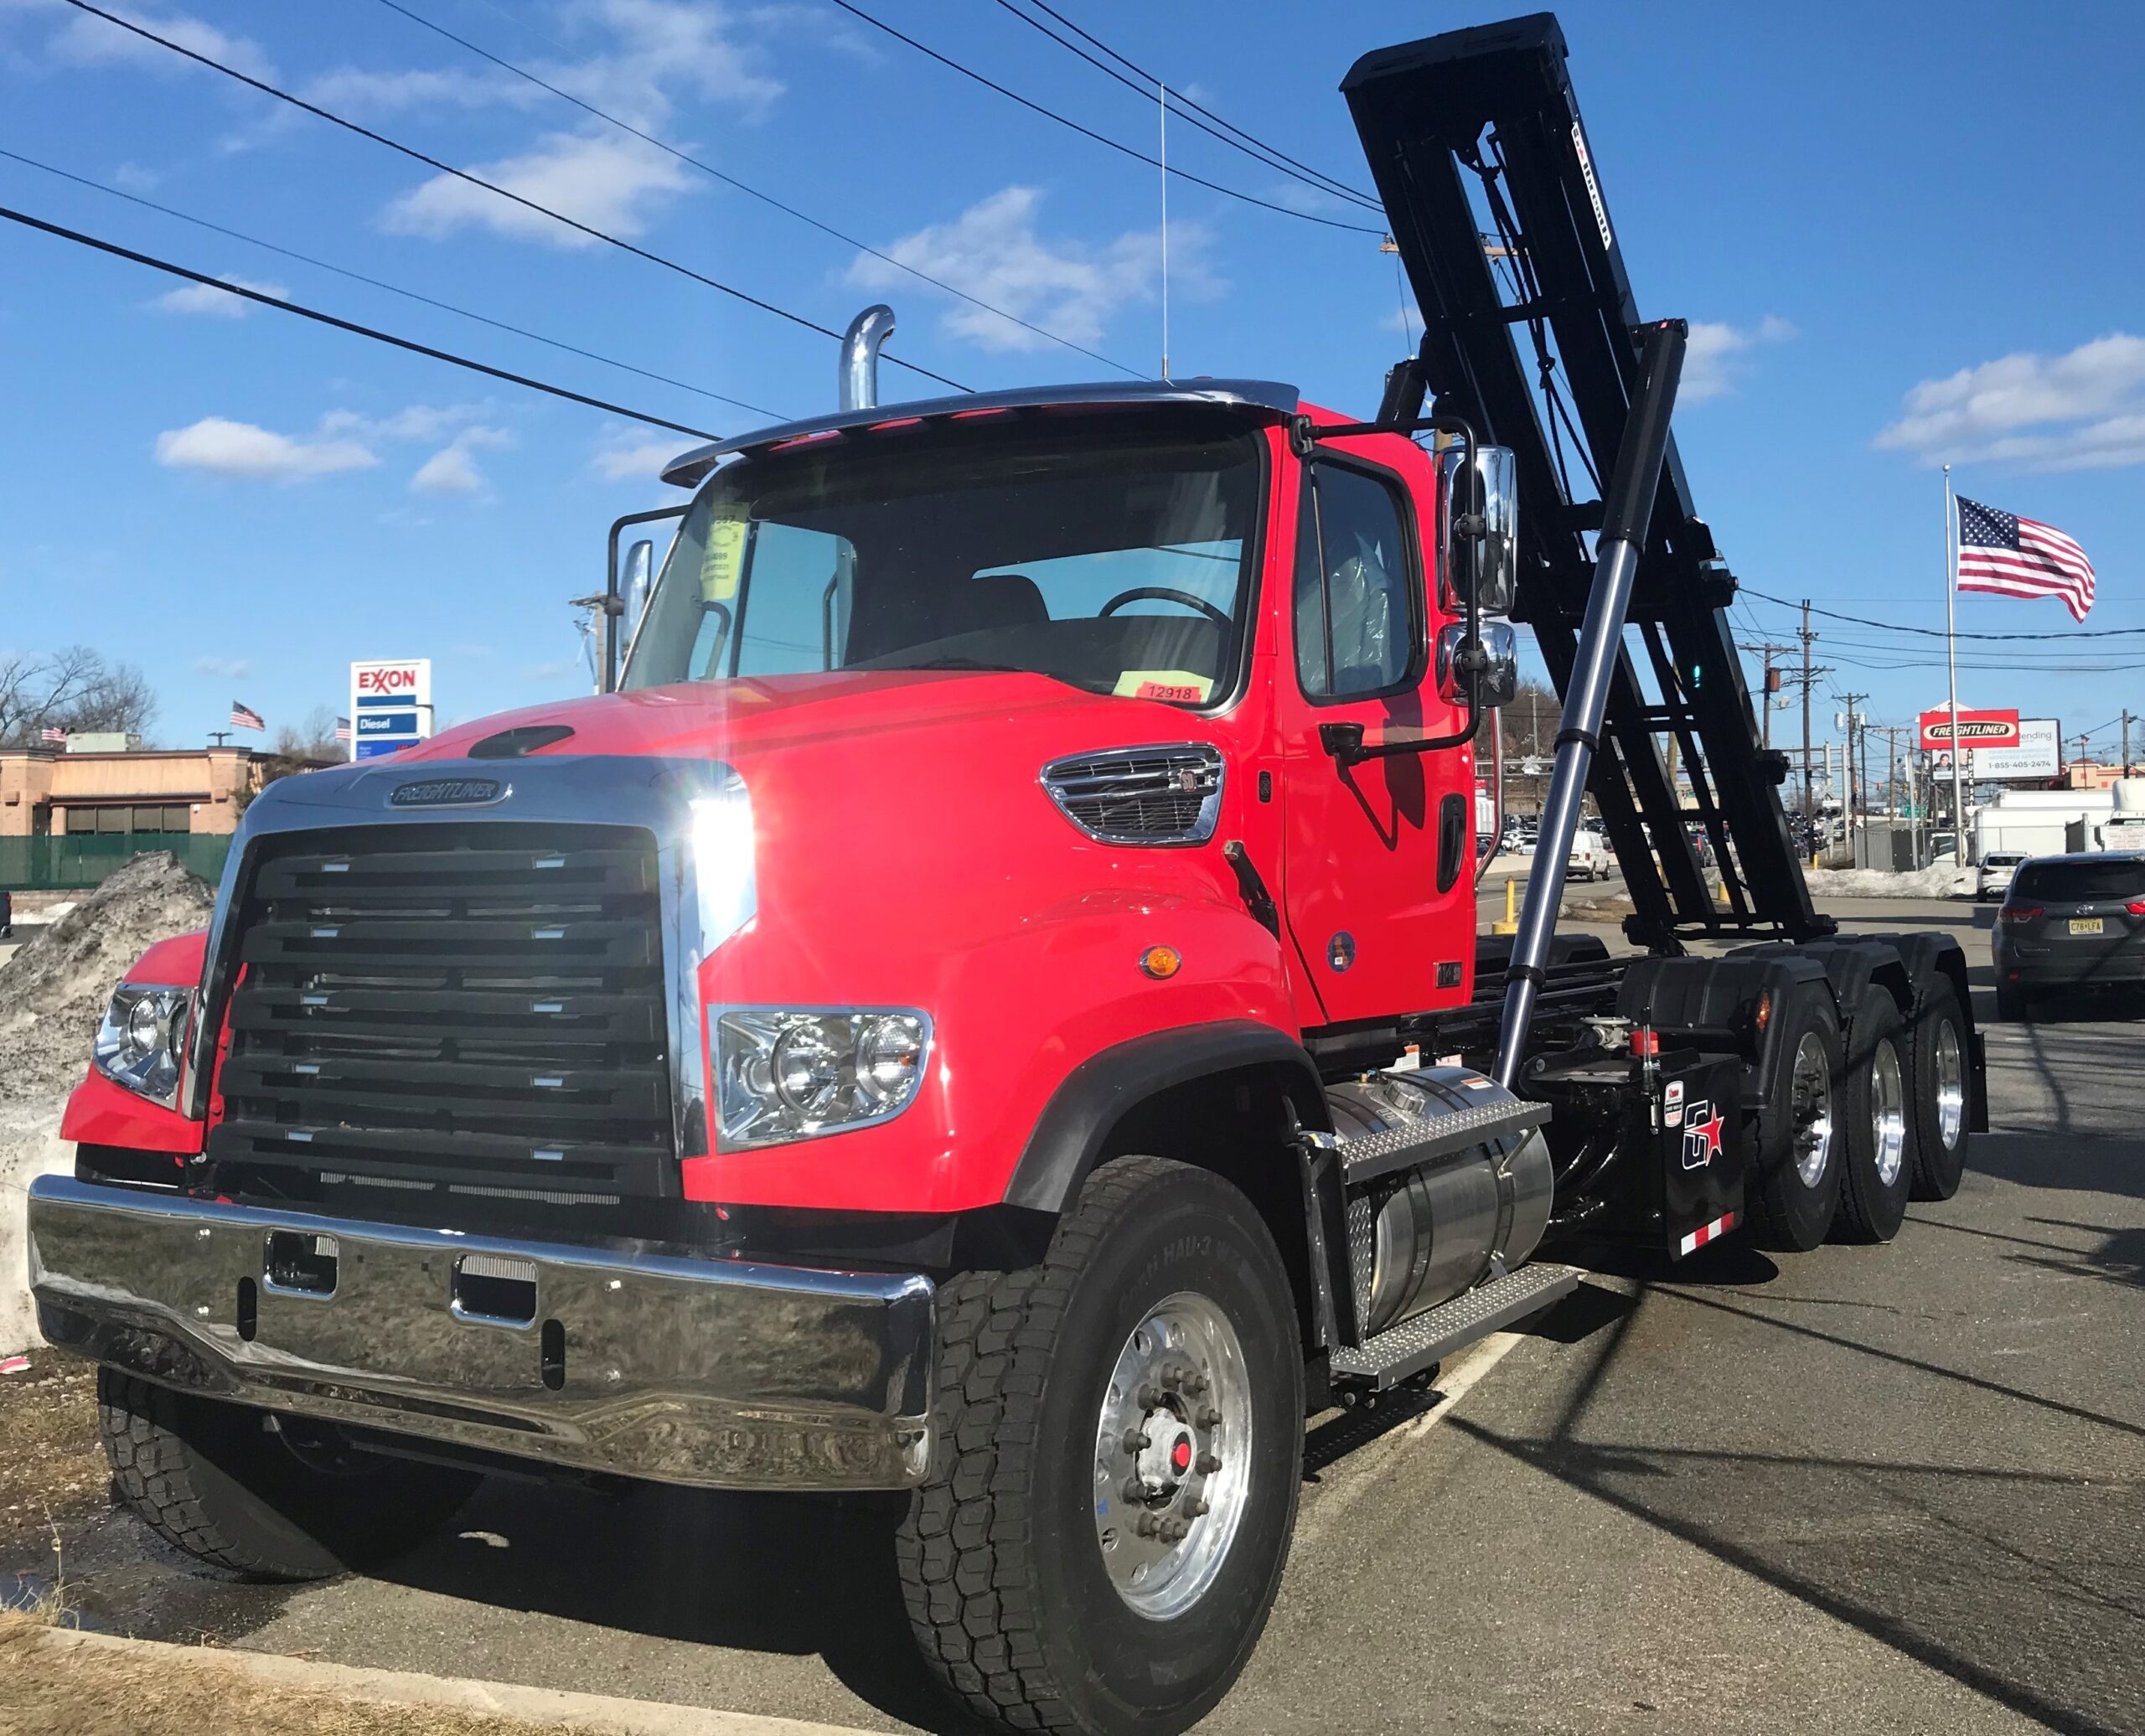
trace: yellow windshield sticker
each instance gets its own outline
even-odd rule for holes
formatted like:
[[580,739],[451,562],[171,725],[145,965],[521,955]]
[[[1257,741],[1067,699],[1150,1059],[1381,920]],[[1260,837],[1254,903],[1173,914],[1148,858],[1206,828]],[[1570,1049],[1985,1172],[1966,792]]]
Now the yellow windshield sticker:
[[721,506],[711,519],[700,572],[700,591],[703,602],[728,603],[737,595],[749,528],[743,505],[738,503],[726,514]]
[[1120,675],[1114,689],[1114,695],[1141,698],[1182,704],[1200,704],[1209,699],[1213,685],[1213,679],[1183,670],[1128,670]]

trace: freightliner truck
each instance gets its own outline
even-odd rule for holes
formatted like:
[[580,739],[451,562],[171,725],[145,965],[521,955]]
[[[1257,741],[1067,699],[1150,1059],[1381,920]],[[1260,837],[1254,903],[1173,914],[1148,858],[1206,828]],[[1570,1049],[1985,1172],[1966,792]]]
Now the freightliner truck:
[[[883,1491],[913,1637],[948,1696],[997,1728],[1174,1733],[1215,1705],[1246,1662],[1277,1589],[1296,1507],[1306,1417],[1427,1380],[1456,1348],[1553,1305],[1605,1247],[1672,1259],[1727,1235],[1789,1249],[1894,1235],[1910,1199],[1951,1192],[1984,1100],[1961,950],[1939,934],[1840,939],[1809,902],[1725,618],[1736,586],[1693,500],[1669,431],[1685,328],[1640,318],[1552,18],[1540,14],[1372,54],[1344,85],[1425,329],[1364,421],[1257,380],[1063,386],[876,405],[877,311],[853,330],[841,411],[685,453],[667,475],[694,493],[647,600],[612,578],[603,693],[455,728],[402,755],[275,783],[247,811],[207,930],[152,948],[117,989],[65,1123],[77,1169],[32,1191],[32,1274],[44,1335],[101,1364],[101,1421],[120,1492],[168,1540],[225,1569],[293,1580],[362,1566],[439,1527],[488,1469],[809,1495]],[[1564,699],[1553,776],[1517,936],[1478,935],[1476,786],[1495,782],[1496,707],[1512,693],[1513,623],[1527,628]],[[1631,894],[1627,952],[1554,931],[1571,832],[1590,793]]]

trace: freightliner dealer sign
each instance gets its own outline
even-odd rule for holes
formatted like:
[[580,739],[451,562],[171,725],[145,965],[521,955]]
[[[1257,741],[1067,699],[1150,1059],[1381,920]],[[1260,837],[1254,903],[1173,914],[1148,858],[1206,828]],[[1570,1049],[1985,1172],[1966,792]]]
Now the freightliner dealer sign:
[[429,659],[354,662],[351,665],[351,717],[353,726],[353,759],[361,760],[388,755],[414,745],[434,733]]
[[[1958,709],[1956,731],[1956,744],[1971,749],[2012,748],[2020,745],[2020,716],[2017,710],[1972,710],[1963,707]],[[1946,750],[1954,747],[1953,726],[1949,705],[1920,713],[1918,721],[1920,747],[1929,750]]]

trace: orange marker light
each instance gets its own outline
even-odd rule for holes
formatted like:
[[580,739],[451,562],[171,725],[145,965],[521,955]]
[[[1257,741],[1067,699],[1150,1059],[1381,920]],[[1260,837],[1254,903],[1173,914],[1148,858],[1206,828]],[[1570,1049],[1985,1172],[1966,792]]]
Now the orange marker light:
[[1181,956],[1172,948],[1159,944],[1149,948],[1140,958],[1140,969],[1153,979],[1162,980],[1173,977],[1181,969]]

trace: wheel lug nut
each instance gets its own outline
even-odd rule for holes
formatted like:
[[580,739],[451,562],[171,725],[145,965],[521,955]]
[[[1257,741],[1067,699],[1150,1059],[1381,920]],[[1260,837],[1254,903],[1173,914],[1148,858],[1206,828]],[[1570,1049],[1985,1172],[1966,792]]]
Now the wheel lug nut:
[[1218,1425],[1222,1420],[1222,1413],[1216,1408],[1210,1405],[1202,1408],[1197,1414],[1197,1420],[1200,1427],[1210,1429]]
[[1124,1451],[1129,1454],[1137,1454],[1148,1449],[1151,1444],[1149,1436],[1137,1429],[1129,1429],[1124,1437],[1122,1444]]
[[1205,1516],[1210,1510],[1209,1503],[1202,1499],[1197,1499],[1187,1504],[1186,1511],[1193,1518]]
[[1162,1395],[1156,1387],[1150,1383],[1145,1383],[1140,1387],[1136,1395],[1136,1401],[1144,1411],[1151,1411],[1159,1408],[1162,1401]]
[[1142,1513],[1136,1522],[1135,1528],[1137,1534],[1143,1537],[1154,1537],[1160,1529],[1160,1522],[1152,1513]]
[[[1196,1469],[1201,1475],[1211,1475],[1221,1470],[1222,1462],[1217,1455],[1211,1453],[1201,1454],[1196,1463]],[[1203,1511],[1204,1502],[1201,1506]]]

